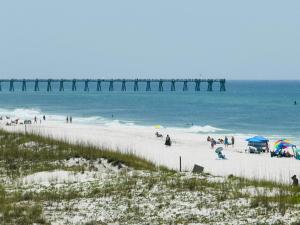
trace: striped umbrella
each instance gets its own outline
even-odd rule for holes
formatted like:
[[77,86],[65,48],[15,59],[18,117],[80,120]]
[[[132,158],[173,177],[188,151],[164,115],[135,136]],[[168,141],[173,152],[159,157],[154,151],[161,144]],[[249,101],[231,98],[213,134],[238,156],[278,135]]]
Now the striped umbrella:
[[288,139],[280,139],[282,140],[278,140],[274,143],[275,153],[279,153],[282,149],[286,149],[286,148],[294,146]]

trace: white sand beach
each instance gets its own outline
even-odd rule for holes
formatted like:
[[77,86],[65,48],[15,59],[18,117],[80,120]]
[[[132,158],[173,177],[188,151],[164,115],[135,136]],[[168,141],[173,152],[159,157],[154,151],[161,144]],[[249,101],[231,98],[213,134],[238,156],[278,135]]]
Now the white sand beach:
[[[114,126],[77,124],[78,123],[68,124],[61,122],[47,121],[43,121],[42,124],[37,124],[27,125],[27,132],[31,132],[59,139],[67,140],[74,143],[77,142],[89,143],[100,147],[102,146],[124,152],[133,152],[138,155],[150,160],[159,165],[163,165],[178,170],[179,168],[179,158],[181,155],[182,161],[182,170],[192,170],[194,163],[205,167],[204,171],[216,175],[227,176],[231,174],[238,176],[249,178],[262,179],[286,183],[291,183],[291,175],[296,174],[299,178],[300,174],[300,161],[293,158],[271,158],[269,154],[265,153],[261,154],[249,154],[244,151],[247,145],[245,140],[246,136],[235,136],[236,143],[234,147],[225,148],[224,153],[227,159],[225,160],[218,160],[215,152],[206,140],[207,134],[186,133],[175,129],[166,129],[162,128],[158,130],[153,127],[131,126],[117,124]],[[18,131],[25,132],[25,125],[5,126],[5,121],[2,121],[1,126],[5,130],[13,132]],[[158,138],[154,135],[157,130],[165,136],[169,134],[173,143],[171,147],[166,147],[164,144],[165,138]],[[217,138],[224,138],[224,135],[211,133],[210,136]],[[274,145],[271,140],[270,146]]]

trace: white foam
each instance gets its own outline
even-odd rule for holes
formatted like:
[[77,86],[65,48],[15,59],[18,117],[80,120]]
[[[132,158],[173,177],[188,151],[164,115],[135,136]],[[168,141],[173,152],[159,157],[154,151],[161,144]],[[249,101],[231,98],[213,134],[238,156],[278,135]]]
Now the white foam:
[[[131,127],[140,130],[148,130],[155,127],[155,125],[147,125],[149,126],[135,124],[133,121],[129,121],[114,119],[110,118],[110,119],[99,116],[81,117],[73,116],[73,123],[77,123],[91,125],[98,124],[103,125],[108,128],[116,128],[121,129],[125,127]],[[43,113],[40,109],[36,108],[19,108],[10,110],[6,109],[0,108],[0,115],[4,116],[8,116],[12,119],[26,119],[33,120],[35,116],[39,119],[42,119],[43,115],[45,115],[47,120],[58,122],[63,122],[66,120],[66,116],[55,114],[49,114]],[[221,131],[225,131],[226,130],[208,125],[203,126],[197,125],[193,125],[189,127],[165,127],[160,125],[160,129],[170,133],[174,132],[181,133],[213,133]]]
[[22,108],[12,109],[12,110],[0,108],[0,115],[4,116],[8,116],[14,118],[31,119],[35,116],[33,115],[39,115],[41,114],[39,109],[31,108],[30,109]]
[[193,126],[186,128],[181,128],[173,127],[169,128],[171,129],[183,132],[190,133],[212,133],[220,131],[225,131],[225,129],[223,129],[215,127],[209,125],[201,126],[197,125],[193,125]]

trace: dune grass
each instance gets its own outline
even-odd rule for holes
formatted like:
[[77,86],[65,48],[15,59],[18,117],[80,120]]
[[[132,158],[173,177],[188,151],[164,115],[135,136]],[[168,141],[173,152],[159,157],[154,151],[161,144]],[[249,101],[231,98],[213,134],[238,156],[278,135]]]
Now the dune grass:
[[[0,129],[1,145],[6,147],[1,149],[0,156],[0,161],[4,162],[4,166],[12,175],[18,176],[22,170],[23,174],[30,170],[31,172],[46,171],[53,169],[53,165],[51,162],[65,159],[82,157],[88,160],[94,160],[100,158],[108,159],[109,162],[118,162],[124,164],[129,167],[139,170],[147,170],[151,171],[162,170],[168,170],[166,167],[158,166],[144,158],[135,155],[131,152],[123,153],[119,151],[115,151],[105,148],[101,148],[83,143],[72,144],[67,142],[68,141],[55,140],[49,137],[45,137],[34,134],[9,133]],[[33,146],[27,147],[21,147],[26,143],[33,143]]]
[[[69,169],[62,164],[53,163],[72,158],[84,158],[92,161],[103,157],[113,164],[121,163],[135,170],[147,171],[147,176],[142,176],[138,174],[129,176],[121,173],[111,181],[100,186],[97,182],[88,184],[89,188],[83,192],[82,187],[78,188],[69,187],[61,190],[55,188],[51,188],[37,192],[33,190],[23,190],[22,186],[0,183],[0,224],[49,224],[43,216],[43,202],[60,202],[86,198],[99,198],[113,196],[128,201],[128,210],[133,217],[123,217],[123,221],[144,217],[132,202],[137,192],[140,199],[146,198],[155,188],[163,191],[164,195],[152,193],[152,197],[157,199],[157,212],[166,208],[179,196],[188,193],[196,193],[199,199],[195,199],[196,204],[199,209],[207,207],[219,207],[223,202],[241,199],[249,200],[249,209],[263,209],[267,212],[276,211],[283,215],[289,210],[300,206],[300,188],[263,180],[253,180],[237,177],[231,175],[218,181],[208,179],[215,178],[211,174],[189,175],[175,172],[162,166],[158,166],[151,162],[130,152],[124,153],[94,146],[83,143],[72,144],[67,142],[33,134],[11,133],[0,130],[0,180],[7,177],[11,180],[16,180],[21,177],[38,172],[55,170],[59,169],[80,172],[87,169],[83,166],[76,166]],[[206,217],[197,217],[193,215],[178,218],[172,223],[207,222],[211,221]],[[255,194],[242,191],[254,188]],[[232,212],[238,214],[239,208],[231,208]],[[210,201],[205,200],[204,196],[212,195]],[[94,224],[93,220],[87,224]],[[269,195],[273,190],[275,194]],[[168,221],[160,221],[165,224]]]
[[[59,169],[68,169],[61,165],[52,163],[62,160],[66,160],[72,158],[84,158],[89,160],[93,160],[101,158],[105,158],[110,162],[115,164],[120,163],[137,170],[158,171],[158,170],[167,171],[169,170],[162,166],[158,166],[151,162],[141,157],[136,156],[132,153],[123,153],[103,148],[98,148],[94,146],[81,143],[71,144],[66,141],[61,141],[50,138],[32,134],[14,133],[10,133],[0,129],[0,158],[1,178],[6,176],[15,181],[19,177],[38,172],[45,171],[49,171]],[[72,199],[82,196],[79,192],[75,191],[66,193],[62,192],[43,192],[39,193],[31,192],[29,193],[9,192],[5,189],[11,188],[0,185],[0,224],[30,224],[34,223],[41,224],[47,224],[41,215],[42,211],[40,204],[41,201],[63,199]],[[72,170],[80,170],[80,168],[72,168]]]

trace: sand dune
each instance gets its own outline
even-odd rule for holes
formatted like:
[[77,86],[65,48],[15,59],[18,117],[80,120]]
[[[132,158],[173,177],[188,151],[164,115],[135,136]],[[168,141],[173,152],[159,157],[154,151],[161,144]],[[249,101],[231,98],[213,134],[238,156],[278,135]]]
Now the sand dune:
[[[191,170],[194,164],[198,164],[205,167],[205,171],[217,175],[235,175],[250,178],[263,179],[286,183],[290,183],[290,177],[294,174],[300,177],[300,162],[292,158],[271,158],[269,154],[262,154],[258,155],[254,154],[244,153],[247,144],[245,141],[246,136],[235,136],[236,144],[234,148],[228,147],[224,152],[228,160],[218,160],[214,150],[211,149],[209,144],[206,140],[207,134],[199,134],[182,132],[175,129],[160,129],[159,132],[170,135],[173,142],[171,147],[164,146],[164,138],[158,138],[153,134],[158,130],[151,127],[146,127],[119,125],[114,126],[96,125],[72,124],[67,124],[60,122],[54,122],[48,121],[40,124],[27,125],[27,131],[53,137],[55,138],[68,140],[72,142],[83,142],[92,144],[98,146],[104,146],[113,149],[117,149],[121,151],[130,151],[136,154],[144,157],[158,164],[167,166],[174,169],[179,169],[179,157],[182,156],[182,168],[185,170]],[[6,126],[2,122],[2,126],[5,130],[12,131],[24,131],[24,125]],[[218,134],[211,134],[211,136],[217,137],[224,137],[224,135]],[[273,145],[271,140],[270,146]]]

